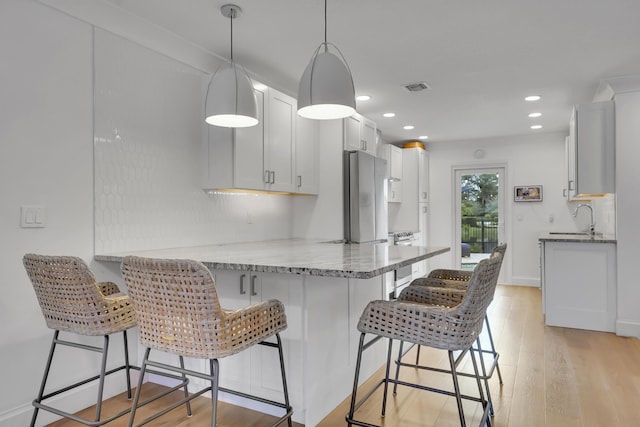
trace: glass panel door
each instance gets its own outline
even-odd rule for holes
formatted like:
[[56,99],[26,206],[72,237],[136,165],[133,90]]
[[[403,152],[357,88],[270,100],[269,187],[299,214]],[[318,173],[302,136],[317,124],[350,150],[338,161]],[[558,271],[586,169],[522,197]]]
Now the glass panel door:
[[456,198],[456,238],[455,242],[456,258],[459,268],[472,270],[480,260],[487,258],[498,243],[504,241],[504,193],[503,188],[504,168],[499,168],[462,169],[456,170],[456,185],[458,194]]

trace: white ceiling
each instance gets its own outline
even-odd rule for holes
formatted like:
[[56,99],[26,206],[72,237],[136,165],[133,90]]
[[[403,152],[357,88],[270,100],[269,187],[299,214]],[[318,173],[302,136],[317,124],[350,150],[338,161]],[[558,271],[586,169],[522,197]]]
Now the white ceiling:
[[[372,100],[357,103],[357,111],[377,122],[385,139],[391,142],[412,139],[424,134],[433,142],[520,135],[538,132],[566,132],[573,104],[591,101],[601,78],[640,73],[640,0],[328,0],[328,41],[338,45],[352,70],[357,94],[369,94]],[[298,81],[312,54],[324,37],[323,0],[107,0],[223,57],[229,58],[229,20],[221,15],[219,7],[232,1],[244,10],[234,24],[234,59],[267,83],[295,96]],[[401,84],[425,81],[432,90],[416,93],[407,92]],[[542,101],[527,104],[522,98],[529,94],[542,95]],[[540,119],[527,118],[527,114],[534,111],[543,113]],[[529,130],[531,124],[543,124],[541,131]],[[384,112],[396,112],[396,118],[382,118]],[[411,132],[401,128],[408,123],[416,127]]]

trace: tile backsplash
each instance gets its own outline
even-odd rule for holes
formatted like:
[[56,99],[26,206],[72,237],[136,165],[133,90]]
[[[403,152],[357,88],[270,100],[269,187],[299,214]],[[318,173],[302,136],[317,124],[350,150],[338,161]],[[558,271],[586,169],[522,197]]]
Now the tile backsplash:
[[292,198],[282,196],[229,193],[208,194],[201,190],[201,146],[206,128],[202,121],[203,81],[209,78],[199,71],[179,62],[104,31],[96,30],[94,45],[95,76],[94,83],[94,169],[95,253],[101,254],[124,251],[285,238],[292,236]]

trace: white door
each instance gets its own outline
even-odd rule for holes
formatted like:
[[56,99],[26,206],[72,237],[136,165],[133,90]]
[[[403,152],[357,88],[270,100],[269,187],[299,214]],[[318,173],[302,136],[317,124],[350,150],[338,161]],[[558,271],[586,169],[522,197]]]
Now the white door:
[[[505,167],[492,167],[454,168],[454,177],[455,205],[454,238],[452,246],[458,268],[472,270],[479,260],[488,257],[494,247],[499,243],[506,242],[505,219]],[[505,269],[503,262],[503,272]]]

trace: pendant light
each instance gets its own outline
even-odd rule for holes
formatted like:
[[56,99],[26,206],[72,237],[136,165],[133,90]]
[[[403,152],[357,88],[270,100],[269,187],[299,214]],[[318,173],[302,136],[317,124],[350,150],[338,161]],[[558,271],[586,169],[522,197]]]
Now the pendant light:
[[231,46],[230,63],[221,65],[211,78],[207,91],[205,109],[205,121],[209,124],[224,127],[238,128],[258,125],[257,103],[252,82],[247,72],[240,66],[234,62],[233,53],[233,21],[241,11],[239,7],[230,3],[221,7],[221,13],[226,17],[230,18],[231,38]]
[[[324,29],[324,40],[315,51],[300,80],[298,92],[298,114],[303,117],[317,120],[336,119],[350,116],[355,113],[355,92],[352,75],[346,60],[338,48],[333,44],[327,42],[327,0],[325,0]],[[328,50],[330,46],[338,53],[339,57]]]

